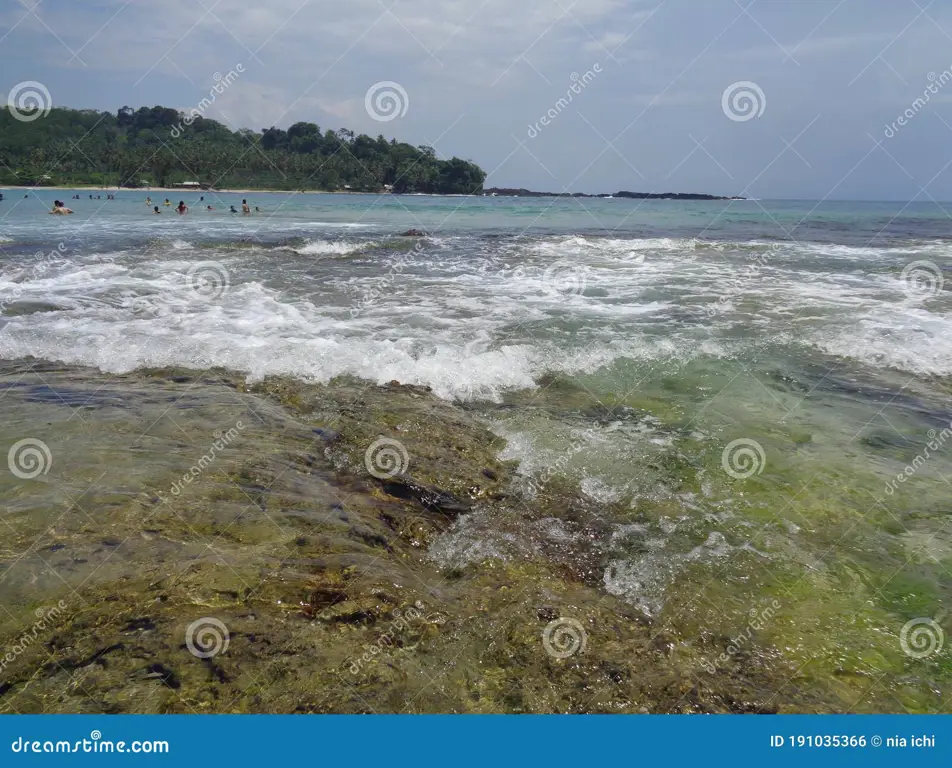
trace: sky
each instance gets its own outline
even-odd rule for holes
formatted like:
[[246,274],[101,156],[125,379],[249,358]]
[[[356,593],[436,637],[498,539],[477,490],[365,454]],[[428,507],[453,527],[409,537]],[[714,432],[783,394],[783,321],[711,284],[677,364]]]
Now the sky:
[[228,83],[204,114],[236,128],[286,127],[301,120],[435,147],[439,156],[472,159],[489,173],[486,185],[562,192],[679,191],[768,198],[950,201],[952,192],[952,4],[945,0],[430,0],[4,0],[0,4],[0,97],[13,102],[35,93],[44,104],[115,111],[123,105],[194,109],[223,77]]

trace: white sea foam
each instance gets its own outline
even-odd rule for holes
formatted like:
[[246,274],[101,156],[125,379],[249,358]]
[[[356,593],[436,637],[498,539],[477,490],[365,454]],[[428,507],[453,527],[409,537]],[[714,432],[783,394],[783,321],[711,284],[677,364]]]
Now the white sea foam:
[[[299,278],[281,252],[202,252],[203,256],[222,259],[230,280],[226,293],[208,302],[191,290],[188,275],[197,262],[184,239],[160,252],[145,251],[69,257],[37,275],[29,258],[0,272],[0,303],[30,301],[56,305],[64,310],[11,317],[0,335],[0,357],[34,356],[117,371],[164,365],[233,367],[257,378],[274,372],[324,381],[340,374],[426,385],[445,398],[499,400],[506,390],[529,388],[547,371],[589,376],[627,362],[643,366],[680,365],[701,358],[740,358],[751,345],[795,343],[874,366],[945,375],[952,373],[952,315],[943,296],[917,303],[904,294],[896,265],[872,265],[858,257],[851,269],[819,273],[803,263],[768,263],[751,275],[746,256],[691,246],[697,242],[663,238],[640,240],[556,237],[529,242],[516,253],[504,242],[489,260],[456,255],[456,239],[433,243],[409,262],[400,254],[380,255],[379,260],[316,259]],[[544,282],[551,263],[576,255],[585,272],[576,290],[560,292]],[[346,256],[368,245],[357,241],[314,239],[293,250],[309,256]]]
[[329,255],[348,255],[356,252],[369,246],[368,242],[337,241],[323,240],[317,239],[315,240],[308,240],[304,245],[293,247],[291,250],[301,255],[314,255],[318,256]]

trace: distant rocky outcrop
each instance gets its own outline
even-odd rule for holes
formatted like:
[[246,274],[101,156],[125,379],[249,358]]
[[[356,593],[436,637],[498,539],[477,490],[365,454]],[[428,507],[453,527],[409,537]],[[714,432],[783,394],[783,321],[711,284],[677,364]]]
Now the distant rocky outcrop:
[[719,196],[696,193],[653,193],[620,191],[613,194],[609,193],[590,194],[584,193],[567,193],[539,192],[526,189],[498,188],[485,189],[484,194],[488,196],[545,197],[588,198],[608,198],[651,199],[696,200],[743,200],[747,198],[736,196]]

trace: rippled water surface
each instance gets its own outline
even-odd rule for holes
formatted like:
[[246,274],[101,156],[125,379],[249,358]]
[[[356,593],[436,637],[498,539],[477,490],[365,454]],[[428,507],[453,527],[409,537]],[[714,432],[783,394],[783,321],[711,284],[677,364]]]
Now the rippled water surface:
[[[951,691],[944,608],[952,591],[949,480],[952,476],[952,325],[947,218],[927,205],[735,201],[704,202],[286,195],[250,195],[263,212],[246,218],[222,212],[240,198],[189,199],[191,214],[148,215],[143,193],[121,192],[115,201],[79,199],[72,217],[48,216],[43,193],[0,203],[0,392],[5,446],[36,440],[40,467],[0,474],[8,533],[0,552],[0,638],[32,632],[36,611],[65,600],[68,605],[0,675],[0,706],[12,711],[770,711],[948,711]],[[228,650],[210,662],[191,655],[185,639],[193,619],[222,621],[232,635]],[[381,440],[394,441],[382,471],[371,449]]]

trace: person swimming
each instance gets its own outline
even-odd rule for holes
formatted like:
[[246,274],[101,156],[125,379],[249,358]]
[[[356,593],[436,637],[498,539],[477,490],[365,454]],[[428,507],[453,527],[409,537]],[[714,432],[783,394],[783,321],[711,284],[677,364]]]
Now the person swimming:
[[170,206],[171,204],[171,203],[167,197],[164,202],[165,207],[166,206]]
[[180,201],[180,202],[176,209],[180,215],[187,213],[189,209],[185,204],[184,201]]
[[71,214],[74,212],[65,206],[65,204],[61,201],[55,200],[53,209],[48,213],[55,215],[66,215]]
[[208,211],[211,211],[215,209],[210,205],[209,205],[206,207]]
[[159,208],[160,207],[156,205],[153,209],[153,214],[161,214],[161,212]]
[[230,208],[230,212],[233,213],[238,213],[238,212],[234,205],[231,205]]
[[255,206],[255,212],[260,212],[260,208],[257,206]]
[[152,203],[151,197],[149,196],[147,196],[146,203],[149,205],[153,204]]
[[246,215],[250,214],[250,208],[246,200],[242,199],[242,213]]

